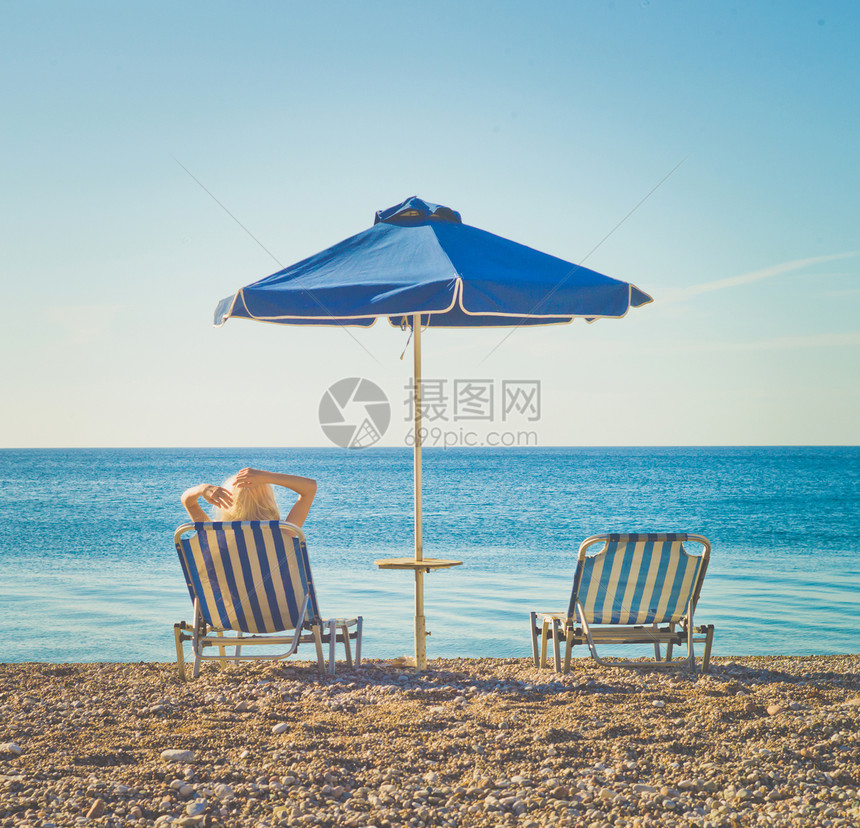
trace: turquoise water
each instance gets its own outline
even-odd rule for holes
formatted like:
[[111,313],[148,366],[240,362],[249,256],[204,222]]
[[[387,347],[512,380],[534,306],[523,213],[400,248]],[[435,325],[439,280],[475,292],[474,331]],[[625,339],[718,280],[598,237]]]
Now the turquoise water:
[[[565,448],[425,451],[425,555],[463,560],[464,566],[425,578],[429,656],[524,656],[530,653],[527,611],[566,609],[578,543],[588,535],[612,531],[688,531],[706,535],[713,543],[711,563],[696,618],[716,625],[716,655],[860,653],[860,448],[809,447],[801,448]],[[412,554],[411,454],[405,450],[274,449],[0,450],[0,479],[6,494],[0,506],[0,624],[2,661],[127,661],[172,659],[172,622],[190,618],[190,604],[172,542],[173,530],[186,519],[178,495],[194,482],[218,482],[247,464],[310,476],[319,480],[319,494],[305,526],[322,612],[330,615],[362,614],[365,619],[365,655],[375,659],[407,654],[412,650],[413,580],[409,573],[378,571],[375,558]]]

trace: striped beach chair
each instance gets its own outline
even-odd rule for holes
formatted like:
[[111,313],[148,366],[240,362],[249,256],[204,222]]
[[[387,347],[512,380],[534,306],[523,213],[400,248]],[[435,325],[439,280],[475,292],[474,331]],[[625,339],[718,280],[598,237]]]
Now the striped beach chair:
[[[564,672],[569,672],[573,645],[587,644],[592,658],[600,664],[637,668],[687,668],[695,672],[694,643],[704,643],[702,671],[707,673],[714,630],[713,625],[694,627],[693,616],[710,555],[710,542],[699,534],[610,534],[588,537],[580,546],[568,613],[530,613],[530,619],[534,664],[540,667],[546,667],[548,642],[552,641],[555,670],[561,671],[560,642],[566,641]],[[655,661],[606,661],[598,656],[597,643],[604,644],[653,644]],[[687,646],[686,659],[672,659],[673,646]],[[685,542],[702,546],[702,553],[694,556],[684,547]],[[665,661],[660,655],[663,643],[666,647]]]
[[[360,665],[361,651],[362,617],[323,619],[319,612],[304,535],[300,527],[284,522],[188,522],[176,529],[174,541],[194,609],[193,626],[182,622],[174,625],[178,668],[181,678],[185,679],[183,642],[191,640],[194,657],[192,676],[197,678],[202,660],[214,660],[224,666],[228,660],[281,659],[294,654],[301,643],[315,643],[320,673],[326,672],[322,643],[329,646],[328,674],[335,675],[335,642],[343,642],[348,667],[353,664],[350,640],[355,640],[355,664]],[[254,644],[289,648],[281,655],[251,655],[242,651]],[[227,646],[236,648],[233,655],[226,655]]]

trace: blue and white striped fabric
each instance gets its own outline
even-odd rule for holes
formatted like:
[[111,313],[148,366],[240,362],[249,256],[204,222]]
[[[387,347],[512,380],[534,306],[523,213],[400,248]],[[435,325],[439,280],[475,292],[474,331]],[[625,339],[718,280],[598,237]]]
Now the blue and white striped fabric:
[[[294,629],[304,621],[319,618],[315,593],[305,544],[291,532],[290,528],[276,521],[258,522],[237,522],[194,523],[194,533],[181,537],[176,546],[192,601],[198,599],[203,618],[210,626],[249,633],[269,633]],[[310,599],[307,619],[299,616],[307,595]]]
[[581,603],[587,624],[643,624],[676,622],[686,615],[689,602],[696,586],[703,558],[688,554],[683,545],[687,534],[644,534],[616,535],[608,535],[604,548],[597,555],[581,557],[576,572],[568,616],[573,618],[577,600]]

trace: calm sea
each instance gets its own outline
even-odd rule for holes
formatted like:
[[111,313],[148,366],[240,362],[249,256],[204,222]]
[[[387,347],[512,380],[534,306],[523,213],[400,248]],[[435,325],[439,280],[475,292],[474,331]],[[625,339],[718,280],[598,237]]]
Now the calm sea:
[[[427,449],[424,462],[425,555],[463,560],[464,566],[425,578],[429,657],[529,655],[528,611],[566,609],[578,543],[592,533],[636,531],[685,531],[703,534],[713,542],[712,559],[695,619],[716,624],[715,655],[860,653],[860,447],[646,448]],[[375,558],[412,554],[411,453],[401,449],[202,449],[0,450],[0,476],[4,493],[0,506],[0,661],[165,661],[173,658],[172,623],[191,618],[191,608],[172,541],[173,530],[186,520],[178,495],[195,482],[218,482],[247,465],[315,477],[320,482],[318,496],[305,527],[323,614],[365,616],[365,656],[383,659],[412,652],[413,581],[410,573],[378,571]],[[280,500],[284,514],[291,504],[286,495]]]

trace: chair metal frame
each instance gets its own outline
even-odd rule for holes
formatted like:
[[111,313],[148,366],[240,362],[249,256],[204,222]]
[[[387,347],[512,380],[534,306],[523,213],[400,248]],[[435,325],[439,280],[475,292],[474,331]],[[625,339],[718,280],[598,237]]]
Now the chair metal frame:
[[[363,617],[322,619],[313,615],[312,609],[316,604],[314,587],[306,552],[305,536],[300,527],[283,521],[278,526],[289,535],[297,539],[304,553],[304,560],[298,564],[306,569],[307,585],[297,624],[290,635],[280,635],[276,633],[250,634],[240,629],[213,626],[206,621],[192,585],[188,585],[193,602],[194,622],[190,625],[184,621],[173,624],[179,677],[187,681],[183,645],[185,641],[191,641],[194,658],[191,677],[197,678],[203,661],[214,661],[224,669],[230,661],[238,665],[240,661],[263,660],[282,660],[294,654],[301,643],[315,643],[319,674],[335,675],[335,644],[343,642],[347,667],[360,666]],[[213,528],[214,522],[185,523],[174,532],[174,544],[182,559],[181,542],[185,534]],[[254,655],[241,652],[243,647],[288,645],[286,652],[274,655]],[[323,643],[328,643],[328,665],[326,669]],[[205,653],[205,649],[218,647],[218,655]],[[350,640],[355,640],[355,655],[353,659]],[[236,648],[231,656],[227,654],[226,647]],[[244,526],[254,522],[243,522],[235,525]],[[289,632],[290,627],[285,627],[281,632]]]
[[[674,534],[659,536],[697,543],[703,547],[702,562],[691,591],[686,614],[676,622],[635,625],[627,624],[590,624],[578,594],[571,595],[571,607],[575,607],[574,613],[530,613],[530,623],[534,666],[542,668],[547,667],[547,653],[549,641],[553,642],[553,662],[556,672],[562,672],[560,645],[565,640],[564,673],[570,672],[573,645],[587,644],[591,656],[597,664],[637,669],[676,669],[685,667],[692,672],[696,671],[694,643],[704,643],[701,667],[703,674],[708,671],[714,631],[714,624],[694,626],[693,617],[709,561],[711,545],[707,538],[693,534]],[[598,655],[597,643],[604,644],[653,644],[655,661],[606,660]],[[598,543],[604,544],[594,557],[604,553],[613,535],[595,535],[584,540],[579,548],[574,589],[578,592],[583,586],[579,579],[589,548]],[[673,647],[687,645],[686,659],[672,659]],[[661,655],[661,644],[666,646],[665,661]],[[630,534],[628,538],[653,536]],[[694,557],[682,547],[684,554]]]

